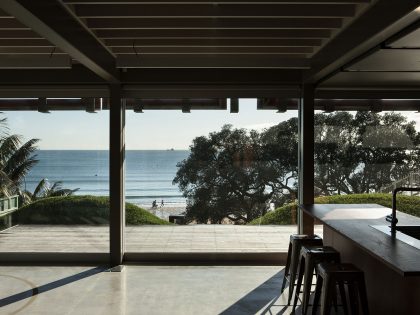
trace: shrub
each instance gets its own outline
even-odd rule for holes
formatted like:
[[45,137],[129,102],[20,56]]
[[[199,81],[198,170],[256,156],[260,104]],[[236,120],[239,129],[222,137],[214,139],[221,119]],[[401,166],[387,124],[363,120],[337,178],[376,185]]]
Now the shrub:
[[[13,222],[17,224],[47,224],[51,225],[76,224],[100,225],[109,223],[109,198],[100,196],[67,196],[63,197],[54,197],[42,199],[22,207],[13,214]],[[131,225],[161,225],[170,223],[155,216],[143,209],[131,203],[126,203],[126,224]]]

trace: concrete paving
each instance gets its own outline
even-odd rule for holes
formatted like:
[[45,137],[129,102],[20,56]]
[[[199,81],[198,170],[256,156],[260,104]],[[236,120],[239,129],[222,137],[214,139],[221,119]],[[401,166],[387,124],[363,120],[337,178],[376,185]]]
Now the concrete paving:
[[[126,252],[152,252],[193,252],[197,253],[204,252],[287,252],[290,234],[296,233],[296,226],[248,226],[226,225],[189,225],[185,226],[126,226]],[[80,226],[22,225],[13,227],[0,233],[0,252],[109,252],[109,226]],[[316,226],[315,232],[322,236],[322,226]]]
[[[174,315],[219,314],[227,315],[242,314],[291,314],[291,308],[286,305],[287,293],[279,295],[283,273],[283,267],[262,266],[136,266],[128,265],[120,272],[107,272],[98,267],[0,267],[0,314],[61,315],[151,315],[170,314]],[[295,314],[301,314],[299,307]]]

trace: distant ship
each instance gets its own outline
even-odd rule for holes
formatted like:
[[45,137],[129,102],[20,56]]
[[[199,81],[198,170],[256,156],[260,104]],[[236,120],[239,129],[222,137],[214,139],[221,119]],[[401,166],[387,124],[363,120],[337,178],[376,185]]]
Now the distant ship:
[[172,149],[168,149],[165,151],[174,151],[174,148],[170,148]]

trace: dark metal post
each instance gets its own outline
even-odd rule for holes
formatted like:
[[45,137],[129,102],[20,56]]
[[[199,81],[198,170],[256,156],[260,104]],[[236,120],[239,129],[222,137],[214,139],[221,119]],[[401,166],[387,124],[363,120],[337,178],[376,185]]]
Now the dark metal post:
[[110,195],[110,259],[111,268],[122,264],[124,252],[124,239],[125,217],[125,191],[124,187],[125,175],[125,141],[124,137],[125,131],[125,104],[122,95],[120,85],[110,85],[110,145],[109,149]]
[[[303,85],[303,94],[299,104],[298,118],[299,122],[299,147],[298,151],[299,173],[299,183],[298,198],[299,204],[314,204],[314,89],[313,85]],[[298,214],[298,232],[301,234],[307,234],[312,235],[314,232],[314,219],[299,209]]]

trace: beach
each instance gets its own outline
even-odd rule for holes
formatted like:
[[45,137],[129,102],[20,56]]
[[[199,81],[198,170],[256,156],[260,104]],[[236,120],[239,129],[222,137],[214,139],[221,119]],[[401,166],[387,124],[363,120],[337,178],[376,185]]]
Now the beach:
[[154,215],[162,219],[169,221],[169,216],[172,215],[178,215],[183,214],[184,211],[185,213],[185,206],[180,206],[182,205],[176,206],[162,206],[164,207],[159,206],[154,208],[150,207],[150,205],[138,205],[149,212]]

